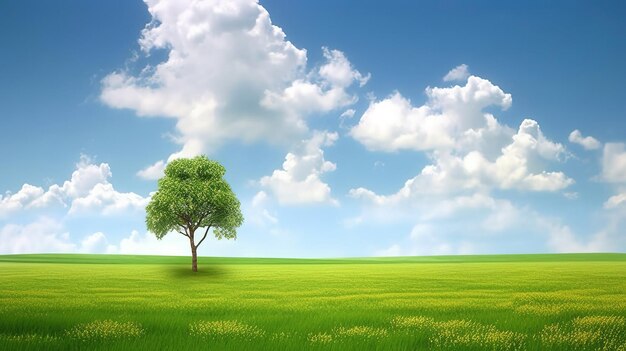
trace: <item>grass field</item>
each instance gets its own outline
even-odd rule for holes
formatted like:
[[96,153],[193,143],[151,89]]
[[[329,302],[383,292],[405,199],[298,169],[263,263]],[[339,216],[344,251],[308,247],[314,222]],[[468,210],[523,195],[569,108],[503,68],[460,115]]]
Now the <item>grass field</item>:
[[422,257],[306,260],[280,259],[199,258],[199,274],[190,273],[190,257],[79,255],[0,255],[0,350],[72,350],[186,350],[190,349],[273,350],[423,350],[626,350],[626,254],[568,254],[564,255],[523,255]]

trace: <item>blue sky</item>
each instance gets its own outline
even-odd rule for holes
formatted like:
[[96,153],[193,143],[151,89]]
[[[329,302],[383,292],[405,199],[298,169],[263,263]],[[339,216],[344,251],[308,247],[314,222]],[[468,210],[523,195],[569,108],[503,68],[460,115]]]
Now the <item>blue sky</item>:
[[209,241],[199,249],[204,255],[317,257],[344,256],[603,251],[626,251],[626,129],[623,84],[626,74],[626,24],[620,16],[626,9],[622,2],[528,2],[520,5],[497,2],[381,2],[187,1],[149,1],[66,2],[62,5],[30,1],[0,3],[0,110],[2,175],[0,181],[0,253],[41,252],[84,252],[188,254],[184,239],[170,234],[161,242],[145,231],[144,209],[163,167],[172,159],[204,153],[226,165],[228,179],[240,200],[246,221],[235,242]]

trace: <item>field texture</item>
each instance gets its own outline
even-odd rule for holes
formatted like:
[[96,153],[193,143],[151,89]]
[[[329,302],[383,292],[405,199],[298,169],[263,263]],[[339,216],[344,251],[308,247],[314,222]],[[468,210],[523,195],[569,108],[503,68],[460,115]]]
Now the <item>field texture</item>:
[[319,260],[199,258],[199,274],[190,273],[190,259],[185,257],[114,256],[96,255],[22,255],[0,256],[0,350],[36,349],[41,350],[187,350],[191,349],[276,350],[615,350],[626,351],[626,254],[591,254],[587,255],[543,255],[475,256]]

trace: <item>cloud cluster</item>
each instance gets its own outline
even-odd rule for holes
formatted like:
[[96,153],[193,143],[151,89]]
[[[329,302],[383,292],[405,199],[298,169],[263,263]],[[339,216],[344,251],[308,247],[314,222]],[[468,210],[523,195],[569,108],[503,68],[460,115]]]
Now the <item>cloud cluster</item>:
[[617,244],[624,241],[615,232],[608,228],[586,235],[578,235],[568,226],[562,223],[559,219],[546,216],[528,208],[521,208],[504,199],[495,199],[481,194],[467,197],[459,197],[431,204],[431,209],[424,202],[419,209],[424,214],[416,216],[414,224],[407,238],[373,253],[380,256],[467,254],[492,253],[496,252],[521,253],[533,250],[543,252],[547,251],[563,253],[570,252],[614,252]]
[[[109,245],[103,233],[96,232],[79,242],[71,241],[70,234],[63,223],[67,220],[76,219],[86,215],[97,217],[140,215],[150,199],[132,192],[126,193],[117,191],[110,182],[112,173],[107,163],[95,164],[89,157],[82,155],[69,179],[60,184],[52,184],[47,190],[25,183],[17,193],[0,197],[0,219],[6,223],[0,228],[0,253],[68,252],[117,252],[115,246]],[[20,223],[20,219],[27,219],[28,223],[24,224]],[[49,215],[57,212],[56,216]]]
[[[425,153],[431,161],[416,176],[408,179],[397,192],[386,195],[362,187],[349,190],[352,197],[364,201],[361,215],[346,222],[352,226],[370,222],[413,222],[413,229],[406,242],[394,244],[376,253],[382,255],[452,254],[501,251],[506,244],[497,244],[499,232],[515,237],[523,226],[527,235],[534,235],[525,244],[533,242],[539,250],[570,252],[610,251],[616,235],[608,229],[579,238],[569,227],[528,208],[520,208],[507,199],[497,199],[493,194],[503,190],[542,192],[558,192],[574,184],[574,180],[561,171],[551,169],[569,158],[570,154],[563,145],[546,137],[535,119],[526,118],[514,129],[498,121],[496,117],[485,110],[496,107],[505,110],[511,106],[512,97],[490,81],[470,75],[464,85],[426,89],[427,103],[417,107],[397,92],[384,99],[372,102],[349,134],[369,150],[386,152],[411,151]],[[626,152],[623,145],[605,144],[602,179],[614,182],[626,181]],[[600,147],[600,142],[575,131],[569,138],[587,149]],[[446,75],[445,81],[462,80],[468,72],[466,67],[459,66]],[[625,202],[619,194],[605,203],[606,208],[613,208]]]
[[75,252],[77,246],[70,241],[68,232],[63,231],[62,225],[59,222],[47,217],[43,217],[38,220],[26,225],[8,224],[0,229],[0,253],[8,254],[29,253]]
[[102,232],[97,232],[84,236],[81,241],[72,240],[70,233],[66,230],[61,222],[49,217],[41,217],[31,223],[25,225],[9,224],[0,229],[0,253],[7,254],[40,253],[91,253],[124,254],[176,255],[189,255],[188,242],[171,234],[159,241],[153,234],[146,232],[142,234],[134,229],[128,236],[123,238],[118,243],[111,243],[108,237]]
[[[145,0],[153,20],[142,32],[139,42],[145,55],[160,50],[167,51],[167,59],[154,66],[147,66],[137,74],[127,71],[112,72],[102,80],[101,100],[110,107],[131,109],[141,116],[161,116],[175,119],[178,135],[175,140],[183,146],[180,151],[169,156],[168,161],[180,157],[188,157],[212,150],[229,138],[246,142],[263,141],[274,143],[290,143],[305,135],[308,130],[306,116],[318,112],[326,112],[352,104],[358,99],[347,90],[353,85],[364,85],[370,77],[357,71],[342,52],[323,48],[324,62],[321,66],[307,70],[307,50],[297,48],[289,41],[281,28],[272,24],[269,14],[256,0],[227,0],[193,1]],[[150,179],[158,178],[166,161],[162,160],[141,171],[138,176]]]
[[465,85],[446,88],[426,88],[427,103],[418,107],[413,107],[410,101],[397,92],[382,101],[373,101],[360,119],[358,124],[350,130],[351,135],[370,150],[391,152],[401,150],[427,151],[432,150],[448,150],[462,147],[464,142],[468,142],[479,133],[491,132],[493,139],[508,131],[502,129],[493,116],[484,113],[483,109],[490,106],[498,106],[506,110],[512,103],[511,95],[503,92],[499,87],[482,78],[470,76]]
[[[352,228],[373,221],[411,221],[407,245],[394,244],[379,254],[452,254],[482,252],[498,233],[530,233],[539,235],[543,248],[561,252],[610,250],[626,214],[626,146],[621,143],[604,143],[575,129],[568,140],[588,150],[603,149],[600,179],[618,189],[604,204],[605,212],[614,214],[607,228],[581,238],[567,225],[496,196],[511,191],[558,192],[574,184],[574,179],[555,168],[570,156],[565,146],[546,137],[537,121],[526,117],[517,125],[506,125],[492,114],[494,110],[506,111],[512,104],[512,96],[488,80],[471,74],[465,63],[450,70],[443,78],[450,86],[425,88],[426,103],[416,105],[398,91],[381,100],[374,99],[358,117],[356,89],[365,85],[371,76],[358,71],[343,52],[322,46],[322,62],[309,64],[306,50],[291,43],[282,29],[272,23],[268,12],[255,0],[145,0],[152,19],[139,38],[142,59],[129,61],[128,68],[108,74],[101,82],[101,101],[110,107],[133,110],[138,116],[168,118],[176,122],[174,140],[181,149],[136,173],[142,179],[159,179],[170,160],[211,152],[229,140],[278,144],[290,148],[281,167],[255,182],[260,188],[246,209],[252,223],[278,233],[278,215],[268,206],[274,201],[280,205],[340,204],[324,176],[338,168],[323,153],[339,139],[338,133],[309,130],[309,116],[336,112],[341,129],[348,119],[358,120],[347,134],[370,151],[386,153],[409,152],[424,153],[428,158],[427,164],[396,191],[385,195],[361,186],[350,190],[349,195],[362,201],[362,214],[345,222]],[[112,171],[107,163],[96,164],[84,156],[68,181],[45,188],[25,183],[17,193],[0,196],[0,220],[22,213],[39,214],[42,209],[61,209],[66,219],[88,214],[107,216],[129,213],[142,213],[150,197],[117,191],[111,183]],[[126,237],[113,243],[103,231],[97,231],[73,242],[63,222],[40,216],[29,224],[9,223],[0,228],[0,252],[74,252],[188,254],[187,244],[174,233],[159,241],[152,235],[134,230]],[[567,192],[563,195],[574,198],[577,193]]]
[[414,198],[418,196],[454,194],[480,191],[487,192],[493,189],[514,189],[534,191],[559,191],[575,182],[562,172],[546,170],[546,166],[551,162],[560,161],[566,157],[565,147],[546,138],[537,122],[531,119],[524,119],[516,131],[505,125],[500,124],[494,116],[482,111],[487,107],[496,106],[506,109],[511,105],[512,97],[487,80],[470,75],[465,85],[446,88],[427,88],[426,93],[428,100],[426,104],[415,108],[397,92],[385,100],[372,102],[357,124],[351,131],[351,135],[369,149],[391,152],[405,149],[427,152],[433,163],[425,166],[417,176],[408,180],[397,193],[385,196],[364,188],[351,189],[350,193],[353,197],[366,198],[380,205],[389,202],[393,203]]
[[118,192],[109,181],[112,174],[109,165],[105,163],[95,164],[87,157],[83,155],[78,163],[70,178],[61,185],[53,184],[46,190],[40,187],[25,183],[17,193],[0,196],[0,218],[4,218],[22,211],[49,208],[56,205],[65,208],[69,208],[68,214],[96,213],[105,215],[123,213],[128,211],[141,210],[146,206],[149,199],[132,192],[126,193]]
[[321,175],[335,170],[337,166],[324,158],[324,152],[322,148],[330,146],[337,140],[339,134],[326,132],[315,132],[311,138],[302,142],[294,151],[287,154],[281,169],[274,170],[271,176],[266,176],[260,179],[259,183],[261,187],[274,196],[280,204],[289,205],[295,205],[315,203],[323,203],[338,204],[337,200],[332,198],[330,186],[321,180]]

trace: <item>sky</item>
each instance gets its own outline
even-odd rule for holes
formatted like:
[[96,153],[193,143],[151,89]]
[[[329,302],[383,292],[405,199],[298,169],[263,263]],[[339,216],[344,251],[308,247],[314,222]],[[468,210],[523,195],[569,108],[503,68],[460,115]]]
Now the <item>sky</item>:
[[525,3],[445,1],[344,1],[164,0],[87,2],[70,0],[60,3],[25,0],[0,4],[0,254],[52,252],[189,255],[189,244],[175,232],[158,241],[145,227],[145,209],[168,161],[204,154],[226,166],[226,177],[240,201],[245,221],[234,241],[207,239],[199,249],[199,255],[274,257],[327,257],[572,252],[626,252],[626,110],[623,83],[626,79],[626,5],[620,1],[530,1]]

